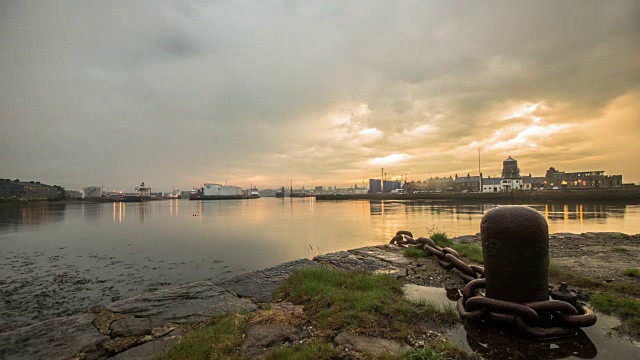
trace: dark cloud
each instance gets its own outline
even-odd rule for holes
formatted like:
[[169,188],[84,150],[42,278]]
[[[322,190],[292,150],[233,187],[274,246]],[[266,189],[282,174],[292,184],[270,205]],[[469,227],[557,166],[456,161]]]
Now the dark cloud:
[[[411,2],[398,7],[391,2],[286,2],[168,1],[151,2],[7,1],[0,3],[0,161],[7,176],[61,183],[70,187],[99,184],[121,187],[134,186],[141,178],[157,187],[191,187],[205,181],[231,181],[243,186],[260,181],[266,186],[277,186],[294,176],[310,183],[346,182],[377,175],[378,167],[369,160],[394,154],[408,154],[392,171],[422,176],[475,169],[475,144],[482,147],[495,169],[510,152],[530,162],[533,171],[543,171],[551,153],[563,164],[573,163],[606,169],[614,150],[598,155],[588,146],[597,134],[587,128],[605,119],[613,124],[604,130],[622,138],[638,129],[619,118],[638,118],[638,109],[627,105],[623,114],[610,107],[631,103],[640,92],[640,6],[637,1],[493,2]],[[531,117],[501,122],[509,111],[534,102],[544,104]],[[640,181],[640,173],[618,167],[631,180]],[[523,141],[536,142],[537,148],[523,147]],[[335,119],[350,119],[337,127]]]

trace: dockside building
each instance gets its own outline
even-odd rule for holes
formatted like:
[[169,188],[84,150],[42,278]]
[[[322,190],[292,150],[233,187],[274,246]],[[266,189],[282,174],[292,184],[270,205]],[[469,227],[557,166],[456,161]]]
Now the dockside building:
[[44,184],[37,181],[21,182],[20,180],[0,179],[0,198],[12,198],[35,199],[52,199],[57,197],[60,191],[58,187]]
[[552,188],[556,187],[561,188],[621,188],[623,183],[622,180],[622,175],[604,175],[605,171],[594,171],[568,172],[556,170],[553,166],[547,170],[544,180],[544,184],[545,188]]

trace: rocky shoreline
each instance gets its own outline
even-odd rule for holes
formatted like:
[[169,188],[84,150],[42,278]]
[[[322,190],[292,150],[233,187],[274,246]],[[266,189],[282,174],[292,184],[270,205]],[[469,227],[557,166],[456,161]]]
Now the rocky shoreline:
[[[270,268],[254,271],[216,282],[205,281],[143,294],[114,302],[103,308],[98,308],[89,313],[58,318],[0,333],[0,359],[144,359],[162,351],[175,342],[193,326],[215,316],[231,312],[245,311],[250,312],[266,307],[271,301],[272,293],[291,273],[306,267],[329,267],[348,270],[361,270],[394,275],[404,283],[445,288],[461,288],[464,284],[455,273],[442,269],[432,259],[403,257],[403,248],[389,245],[380,245],[315,256],[313,260],[303,259],[289,262]],[[621,280],[621,271],[632,266],[638,266],[637,260],[640,256],[640,235],[626,235],[618,233],[602,233],[562,234],[550,235],[550,256],[555,261],[606,282]],[[479,243],[478,235],[455,237],[454,242]],[[366,339],[355,339],[345,334],[346,342],[369,341]],[[243,348],[252,349],[252,344],[243,344]],[[259,341],[248,335],[246,341]]]

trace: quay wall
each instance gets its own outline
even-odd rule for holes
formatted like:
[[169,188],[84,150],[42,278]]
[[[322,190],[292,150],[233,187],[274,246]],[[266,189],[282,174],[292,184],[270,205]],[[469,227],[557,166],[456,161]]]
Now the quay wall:
[[605,190],[558,190],[536,191],[519,191],[495,193],[431,193],[409,194],[362,194],[340,195],[317,195],[316,200],[439,200],[448,201],[509,202],[525,202],[530,201],[541,202],[558,200],[567,201],[610,201],[633,202],[640,202],[640,190],[635,189],[631,190],[619,189],[609,189]]

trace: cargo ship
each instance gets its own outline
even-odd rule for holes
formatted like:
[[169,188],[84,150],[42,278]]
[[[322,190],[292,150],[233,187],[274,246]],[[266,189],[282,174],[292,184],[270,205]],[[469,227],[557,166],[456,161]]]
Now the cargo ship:
[[223,185],[212,183],[205,183],[203,187],[199,189],[195,189],[190,192],[190,200],[224,200],[245,199],[250,197],[244,195],[241,188],[234,186]]

